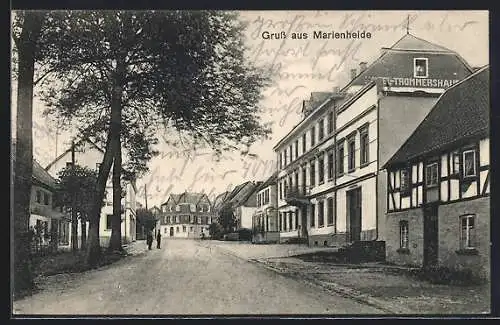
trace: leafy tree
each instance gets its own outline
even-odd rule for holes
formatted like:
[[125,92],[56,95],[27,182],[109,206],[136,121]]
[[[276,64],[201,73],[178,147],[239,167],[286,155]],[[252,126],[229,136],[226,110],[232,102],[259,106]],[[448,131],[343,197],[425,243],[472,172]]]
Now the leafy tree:
[[235,228],[237,224],[236,218],[233,211],[232,207],[230,205],[226,205],[220,210],[217,222],[221,225],[225,232],[229,232],[234,231]]
[[209,233],[212,239],[219,239],[222,237],[224,230],[222,226],[217,222],[214,222],[210,224],[209,229]]
[[[86,223],[89,219],[92,212],[92,208],[96,198],[95,188],[97,181],[97,172],[89,168],[76,165],[73,168],[70,166],[63,169],[58,173],[58,178],[57,182],[58,186],[58,191],[56,197],[57,205],[67,207],[72,207],[73,199],[75,199],[75,212],[74,216],[79,216],[82,228],[81,247],[83,250],[86,246]],[[72,232],[72,240],[74,244],[77,240],[77,234]],[[78,220],[72,220],[73,224],[77,224]],[[104,203],[102,200],[101,207]]]
[[154,215],[152,212],[144,208],[138,208],[136,212],[137,223],[142,227],[143,227],[146,232],[154,229],[159,219],[159,217]]
[[32,130],[32,114],[35,62],[38,55],[38,44],[44,21],[44,14],[40,12],[20,12],[16,18],[14,26],[17,33],[12,34],[17,54],[17,77],[18,81],[17,98],[16,137],[14,175],[14,281],[14,290],[18,293],[22,291],[31,289],[33,285],[33,277],[30,262],[30,247],[31,241],[29,227],[33,153]]
[[[225,151],[238,149],[245,153],[256,140],[269,134],[269,127],[260,123],[258,103],[263,89],[268,83],[264,74],[246,59],[242,31],[244,27],[234,13],[214,11],[146,11],[136,12],[114,11],[66,11],[52,13],[54,28],[51,42],[45,42],[45,68],[52,72],[55,81],[43,95],[50,109],[46,112],[68,120],[67,125],[91,125],[86,135],[104,144],[106,148],[97,181],[97,203],[102,201],[107,178],[114,163],[113,173],[123,173],[119,151],[123,146],[131,172],[146,172],[148,160],[154,155],[153,147],[157,142],[158,129],[188,137],[196,145],[210,145],[218,155]],[[100,255],[99,238],[99,224],[100,206],[96,203],[90,219],[89,240],[87,258],[88,264],[95,264]],[[112,228],[119,233],[120,228],[115,221]],[[120,218],[114,207],[114,219]],[[114,241],[110,245],[121,244]]]

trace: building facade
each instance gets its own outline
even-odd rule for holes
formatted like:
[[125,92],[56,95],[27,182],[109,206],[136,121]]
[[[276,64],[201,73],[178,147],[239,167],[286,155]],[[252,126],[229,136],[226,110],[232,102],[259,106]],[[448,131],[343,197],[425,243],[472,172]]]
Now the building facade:
[[386,247],[387,259],[397,264],[431,267],[441,266],[456,269],[467,269],[484,278],[489,278],[490,270],[490,197],[489,110],[489,69],[485,67],[446,91],[440,98],[429,114],[405,143],[386,164],[388,172],[387,213],[385,221],[387,225]]
[[170,194],[169,198],[165,203],[161,205],[161,213],[159,229],[163,238],[170,238],[174,239],[181,238],[198,239],[202,237],[209,237],[209,227],[213,220],[213,214],[212,205],[209,199],[205,194],[197,193],[185,193],[179,194]]
[[64,213],[62,207],[56,207],[55,198],[57,188],[55,179],[48,174],[39,163],[33,160],[33,169],[32,184],[30,204],[30,216],[29,225],[35,235],[33,244],[35,249],[39,249],[50,246],[55,249],[60,248],[70,248],[70,218],[68,214]]
[[[124,191],[121,203],[122,209],[122,222],[121,227],[122,243],[128,243],[136,240],[136,212],[137,208],[136,203],[136,196],[137,190],[135,180],[124,182]],[[75,164],[84,167],[94,169],[98,171],[104,155],[104,151],[97,145],[89,140],[80,140],[75,142],[75,151],[74,149]],[[104,205],[101,210],[100,227],[100,240],[101,246],[108,246],[111,235],[111,221],[113,213],[113,187],[110,173],[109,177],[106,184]],[[67,166],[71,166],[72,162],[72,152],[71,147],[66,150],[44,169],[54,177],[58,177],[58,173]],[[78,238],[79,246],[81,243],[82,225],[78,222]],[[87,221],[86,228],[87,235],[89,225]]]
[[279,237],[278,218],[277,209],[277,193],[276,186],[277,174],[274,174],[266,180],[256,191],[257,203],[257,207],[253,217],[252,225],[253,233],[252,241],[255,243],[279,243]]
[[359,70],[353,69],[350,82],[343,88],[330,93],[313,93],[310,100],[304,103],[304,118],[288,135],[281,139],[274,149],[278,157],[278,204],[281,239],[304,236],[310,245],[329,245],[340,246],[361,241],[379,241],[384,239],[384,225],[382,217],[386,210],[385,194],[387,177],[380,168],[404,142],[428,113],[444,90],[471,74],[472,70],[457,53],[407,34],[389,48],[382,49],[382,55],[370,65],[364,62],[360,64]]

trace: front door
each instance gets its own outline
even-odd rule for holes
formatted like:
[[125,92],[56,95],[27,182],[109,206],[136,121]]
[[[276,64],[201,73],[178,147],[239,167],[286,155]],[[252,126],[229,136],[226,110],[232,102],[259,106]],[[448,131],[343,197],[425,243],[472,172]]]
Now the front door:
[[171,237],[174,236],[174,227],[170,227],[170,235]]
[[433,266],[437,266],[438,258],[438,209],[436,204],[432,204],[424,207],[424,257],[423,264],[424,268],[432,267]]
[[307,224],[308,226],[307,219],[307,206],[302,206],[301,209],[301,233],[302,231],[301,235],[302,237],[307,238]]
[[361,188],[357,188],[347,192],[347,200],[348,220],[347,220],[349,227],[349,238],[350,242],[359,241],[361,240]]

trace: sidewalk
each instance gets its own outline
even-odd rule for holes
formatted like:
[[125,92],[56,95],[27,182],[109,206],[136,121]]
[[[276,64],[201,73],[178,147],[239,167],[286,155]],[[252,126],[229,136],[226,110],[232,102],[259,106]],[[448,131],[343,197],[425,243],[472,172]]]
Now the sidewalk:
[[[353,265],[328,263],[308,262],[292,256],[306,252],[308,247],[296,245],[258,245],[225,243],[214,245],[226,253],[258,264],[286,276],[294,278],[379,308],[391,314],[440,314],[457,315],[490,313],[490,285],[465,286],[439,285],[423,281],[409,275],[408,268],[387,265],[380,263],[366,263]],[[312,250],[323,250],[326,248],[308,248]]]

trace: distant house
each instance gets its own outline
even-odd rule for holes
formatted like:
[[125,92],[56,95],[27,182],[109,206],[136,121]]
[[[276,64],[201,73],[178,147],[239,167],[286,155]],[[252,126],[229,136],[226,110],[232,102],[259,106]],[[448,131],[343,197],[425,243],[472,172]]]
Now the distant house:
[[489,140],[489,67],[484,67],[445,91],[429,113],[399,150],[392,156],[384,166],[388,173],[386,228],[386,252],[388,261],[398,264],[407,264],[428,267],[442,266],[457,269],[466,269],[471,270],[481,277],[489,278],[490,268],[490,167]]
[[257,203],[257,207],[253,216],[253,237],[252,241],[257,243],[260,242],[279,242],[280,236],[278,225],[279,225],[277,210],[277,192],[276,188],[277,174],[275,173],[267,179],[264,183],[260,185],[256,191]]
[[212,205],[206,194],[200,193],[191,193],[185,192],[181,194],[171,194],[166,202],[161,205],[160,223],[159,227],[163,238],[192,238],[190,239],[200,238],[203,236],[209,237],[209,227],[213,219],[213,214]]
[[236,230],[241,229],[252,229],[252,223],[253,215],[257,208],[257,190],[262,183],[263,182],[256,182],[248,181],[235,187],[226,199],[223,205],[232,209],[236,219]]
[[[125,195],[122,199],[121,205],[123,210],[122,215],[122,224],[121,231],[123,244],[136,240],[136,194],[137,190],[135,180],[126,181]],[[104,150],[90,140],[86,139],[82,139],[75,142],[75,164],[83,167],[87,167],[98,171],[104,155]],[[110,173],[106,187],[105,206],[101,209],[100,230],[100,240],[102,246],[108,246],[111,235],[111,223],[113,212],[113,188],[111,179],[112,173]],[[71,147],[66,150],[44,169],[54,177],[58,177],[58,173],[67,166],[71,166],[72,162],[71,151]],[[78,237],[80,243],[81,229],[81,225],[79,221],[78,226]],[[88,232],[88,222],[87,224],[87,234]]]

